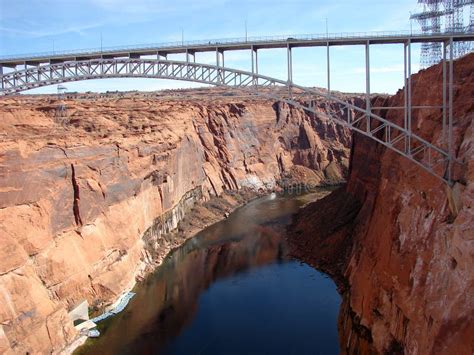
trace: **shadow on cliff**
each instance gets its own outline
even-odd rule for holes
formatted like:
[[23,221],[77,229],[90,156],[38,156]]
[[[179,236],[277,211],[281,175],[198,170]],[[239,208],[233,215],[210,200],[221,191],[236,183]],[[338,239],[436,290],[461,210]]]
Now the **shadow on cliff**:
[[[288,237],[290,253],[333,277],[343,298],[339,316],[340,347],[342,353],[437,353],[449,351],[453,353],[472,353],[474,345],[468,339],[474,328],[466,319],[472,318],[472,307],[463,295],[472,280],[472,257],[464,260],[465,266],[462,270],[449,254],[459,254],[456,244],[470,241],[465,229],[472,228],[472,218],[464,217],[455,221],[460,208],[454,211],[452,205],[462,204],[461,192],[457,194],[457,202],[449,201],[456,198],[456,189],[468,193],[472,176],[469,149],[472,139],[470,132],[474,102],[472,98],[474,53],[456,60],[454,67],[454,145],[458,160],[463,162],[454,171],[456,182],[455,189],[449,189],[443,182],[425,172],[406,159],[361,135],[354,132],[347,184],[320,200],[310,204],[299,212],[289,230]],[[442,100],[442,64],[415,73],[412,80],[413,100],[418,105],[438,105]],[[413,110],[413,124],[416,134],[439,145],[441,134],[442,109]],[[376,97],[371,99],[377,106],[403,106],[403,89],[390,98]],[[382,110],[377,113],[397,124],[403,124],[403,113],[390,110]],[[453,231],[460,224],[457,240]],[[457,268],[461,276],[455,276],[452,271]],[[444,311],[432,304],[443,305]]]

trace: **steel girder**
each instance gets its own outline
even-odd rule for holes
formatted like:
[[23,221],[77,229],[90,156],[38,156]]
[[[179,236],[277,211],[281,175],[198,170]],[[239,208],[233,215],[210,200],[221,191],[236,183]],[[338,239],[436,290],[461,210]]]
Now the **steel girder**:
[[[405,157],[433,175],[450,184],[451,180],[449,170],[455,159],[447,150],[437,146],[414,134],[411,129],[402,127],[374,113],[370,108],[356,106],[326,91],[296,85],[289,80],[283,80],[253,73],[219,66],[189,62],[154,59],[128,58],[117,58],[113,59],[97,59],[82,61],[75,61],[42,65],[6,73],[0,76],[2,85],[0,94],[10,94],[39,87],[71,81],[87,80],[87,79],[132,77],[181,80],[226,87],[241,88],[252,88],[255,94],[285,102],[318,116],[324,116],[331,121],[366,136]],[[313,97],[320,97],[339,104],[343,109],[343,114],[322,113],[313,106]],[[287,87],[288,90],[269,90],[267,87]]]

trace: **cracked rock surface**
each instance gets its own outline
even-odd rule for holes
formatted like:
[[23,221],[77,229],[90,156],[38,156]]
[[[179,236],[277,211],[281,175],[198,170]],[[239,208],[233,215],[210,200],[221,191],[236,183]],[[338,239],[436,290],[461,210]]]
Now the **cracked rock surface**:
[[[183,239],[178,235],[163,240],[163,234],[173,229],[193,205],[229,190],[249,189],[258,190],[272,189],[282,176],[294,176],[298,182],[309,178],[313,184],[331,184],[343,181],[347,172],[351,136],[347,130],[327,120],[324,115],[313,117],[285,104],[256,98],[242,97],[217,89],[187,91],[191,97],[185,100],[179,96],[183,91],[152,94],[135,93],[102,95],[92,94],[71,95],[63,100],[66,110],[65,118],[55,115],[60,101],[56,96],[14,96],[0,98],[0,353],[36,353],[59,352],[78,336],[67,313],[85,299],[92,306],[101,306],[112,302],[152,265],[150,247],[162,256]],[[345,114],[339,106],[319,100],[315,103],[320,113]]]
[[[451,188],[410,161],[360,135],[354,134],[347,185],[323,199],[307,206],[300,214],[292,228],[291,242],[294,254],[332,275],[337,282],[343,297],[339,318],[341,353],[440,354],[472,354],[474,350],[474,99],[474,53],[459,59],[454,63],[453,147],[459,163],[454,166],[455,185]],[[439,105],[442,101],[442,66],[440,64],[412,76],[413,101],[418,105]],[[438,109],[413,111],[413,125],[417,134],[441,146],[442,139],[442,111]],[[384,106],[403,106],[403,90],[385,100]],[[403,123],[403,113],[385,110],[381,112],[388,120]]]

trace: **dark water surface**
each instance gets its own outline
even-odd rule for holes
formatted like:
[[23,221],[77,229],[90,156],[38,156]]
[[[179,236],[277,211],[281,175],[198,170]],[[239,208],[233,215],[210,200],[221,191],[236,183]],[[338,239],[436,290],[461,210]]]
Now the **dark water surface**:
[[173,251],[156,271],[135,288],[136,295],[122,313],[100,324],[101,338],[90,339],[80,352],[95,354],[338,354],[337,316],[340,303],[340,297],[332,280],[305,264],[287,257],[284,239],[285,227],[291,221],[291,217],[303,202],[302,198],[281,196],[273,198],[269,196],[253,201],[231,214],[227,219],[204,230],[181,247]]

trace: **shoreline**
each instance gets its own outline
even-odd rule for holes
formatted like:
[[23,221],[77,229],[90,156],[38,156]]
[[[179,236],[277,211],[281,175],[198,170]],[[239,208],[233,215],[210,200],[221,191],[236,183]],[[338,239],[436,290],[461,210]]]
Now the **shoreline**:
[[[256,199],[264,196],[274,191],[270,189],[263,191],[256,191],[249,188],[241,188],[243,189],[232,191],[226,191],[219,196],[213,196],[209,200],[197,202],[172,231],[161,236],[163,238],[170,238],[174,241],[154,256],[148,255],[151,259],[142,261],[137,267],[137,271],[129,284],[114,301],[104,307],[104,311],[112,309],[122,298],[127,293],[133,290],[135,286],[162,265],[165,259],[172,251],[181,246],[187,241],[191,239],[203,230],[225,219],[231,213],[248,203]],[[86,335],[80,335],[71,343],[65,346],[59,353],[69,354],[73,354],[85,344],[88,338]],[[198,225],[198,223],[203,221],[202,217],[208,217],[204,220],[204,224]],[[140,238],[144,238],[144,232]],[[202,215],[207,211],[206,216]]]
[[[104,309],[106,311],[114,307],[126,293],[132,291],[137,284],[143,281],[160,267],[168,255],[207,228],[223,220],[238,209],[255,200],[275,192],[282,195],[286,194],[283,190],[278,192],[273,189],[269,189],[258,191],[247,188],[243,188],[235,191],[225,191],[222,195],[213,197],[207,201],[199,202],[186,214],[175,229],[162,236],[164,238],[171,238],[174,240],[173,247],[160,252],[150,263],[145,262],[143,271],[135,275],[133,285],[124,290],[116,300]],[[311,191],[295,195],[302,196],[306,196],[306,201],[300,206],[300,210],[311,203],[323,198],[331,193],[332,189],[325,186],[319,186],[316,191]],[[81,336],[63,350],[66,354],[73,354],[85,344],[88,338],[87,336]],[[206,212],[210,212],[207,216],[203,216]]]

